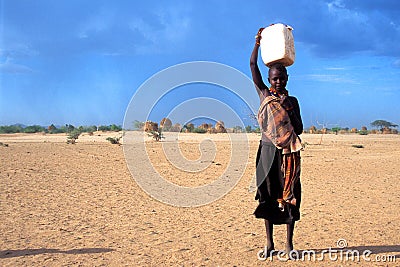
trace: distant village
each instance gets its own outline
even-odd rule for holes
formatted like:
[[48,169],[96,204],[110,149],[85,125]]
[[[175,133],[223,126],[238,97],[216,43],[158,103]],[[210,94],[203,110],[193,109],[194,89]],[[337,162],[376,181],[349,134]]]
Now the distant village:
[[[249,132],[260,133],[260,129],[257,127],[253,128],[250,126],[243,127],[239,126],[235,126],[230,128],[225,127],[224,121],[219,121],[214,124],[208,123],[203,123],[196,127],[193,123],[188,123],[182,126],[181,124],[177,123],[173,124],[171,120],[167,118],[163,118],[159,123],[151,121],[142,122],[136,121],[134,123],[134,130],[143,130],[146,132],[159,132],[163,131],[170,132],[203,133],[251,133]],[[370,134],[397,134],[399,133],[397,129],[398,125],[384,120],[377,120],[371,123],[371,125],[374,129],[368,130],[367,126],[362,126],[361,129],[344,127],[335,127],[329,128],[324,125],[322,125],[318,128],[314,125],[304,130],[304,133],[317,134],[326,134],[330,133],[337,134],[344,134],[349,133],[365,135]]]

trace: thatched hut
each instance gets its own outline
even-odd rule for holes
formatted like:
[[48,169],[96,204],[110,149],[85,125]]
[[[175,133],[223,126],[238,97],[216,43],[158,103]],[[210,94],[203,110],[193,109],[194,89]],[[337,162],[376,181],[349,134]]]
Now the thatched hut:
[[209,131],[207,130],[213,127],[213,125],[211,124],[204,123],[202,124],[197,128],[203,129]]
[[172,132],[180,132],[182,128],[181,124],[177,123],[173,125],[170,130]]
[[225,122],[219,121],[215,124],[215,129],[217,133],[225,133],[227,132],[225,126],[224,127],[224,123]]
[[216,129],[214,127],[210,127],[207,129],[207,133],[216,133]]
[[382,133],[385,134],[391,134],[392,133],[392,129],[389,128],[389,127],[385,127],[382,129]]
[[163,118],[160,123],[160,127],[163,128],[163,131],[170,131],[172,127],[172,124],[171,120],[167,118]]
[[318,133],[317,132],[317,128],[315,126],[311,126],[309,129],[309,133],[312,134]]
[[150,121],[146,121],[144,127],[144,131],[147,132],[158,131],[158,123]]

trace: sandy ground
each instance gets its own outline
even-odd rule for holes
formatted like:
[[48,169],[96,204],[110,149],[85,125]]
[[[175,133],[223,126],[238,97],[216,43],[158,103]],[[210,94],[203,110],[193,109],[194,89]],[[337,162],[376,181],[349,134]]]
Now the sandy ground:
[[[117,136],[117,133],[97,133],[93,136],[81,136],[75,145],[66,145],[66,135],[18,134],[0,135],[0,141],[9,145],[0,147],[0,266],[265,266],[269,265],[280,266],[400,266],[399,177],[397,168],[400,164],[400,135],[324,135],[320,145],[321,136],[304,134],[302,138],[306,146],[302,154],[302,174],[303,198],[300,221],[295,225],[295,247],[300,253],[305,250],[315,250],[315,258],[282,262],[277,255],[262,262],[257,257],[258,251],[263,248],[265,240],[263,221],[254,218],[252,214],[257,204],[254,200],[254,192],[248,192],[255,170],[254,163],[259,137],[255,133],[248,136],[250,151],[246,162],[241,162],[245,173],[233,190],[218,200],[207,205],[189,208],[172,206],[157,201],[142,190],[130,173],[124,155],[123,146],[109,144],[104,138]],[[165,179],[179,185],[190,187],[209,184],[222,175],[230,162],[232,147],[226,135],[181,134],[177,140],[180,153],[190,160],[198,160],[203,157],[199,149],[199,141],[206,137],[214,141],[208,149],[215,152],[214,156],[200,161],[207,164],[204,170],[193,173],[172,166],[163,152],[163,145],[175,142],[176,138],[165,133],[166,139],[161,142],[146,139],[147,152],[154,167]],[[286,230],[283,226],[275,226],[275,249],[284,249]],[[367,258],[360,257],[359,261],[347,260],[343,252],[349,249],[364,252],[370,249],[371,253]],[[343,250],[326,254],[322,250],[335,249],[339,239],[346,239],[346,246]],[[359,149],[352,145],[363,145]]]

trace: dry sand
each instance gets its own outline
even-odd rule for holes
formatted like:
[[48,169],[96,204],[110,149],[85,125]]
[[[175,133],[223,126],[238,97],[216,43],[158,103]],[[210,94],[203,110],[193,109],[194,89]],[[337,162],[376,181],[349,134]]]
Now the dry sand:
[[[66,145],[66,135],[18,134],[0,135],[0,142],[7,143],[8,147],[0,146],[0,266],[264,266],[273,264],[277,266],[336,266],[340,265],[375,266],[400,266],[399,177],[397,168],[400,164],[400,135],[324,135],[322,145],[318,144],[322,136],[304,134],[302,138],[306,146],[302,154],[302,172],[303,200],[301,210],[301,220],[296,224],[294,244],[297,250],[316,250],[316,260],[280,262],[276,255],[272,260],[261,261],[257,259],[257,252],[263,248],[265,240],[263,221],[254,218],[252,214],[257,203],[249,189],[255,170],[254,164],[259,135],[249,134],[250,151],[244,175],[234,189],[222,198],[208,205],[192,208],[177,207],[161,203],[145,193],[133,179],[127,167],[122,146],[112,145],[105,140],[106,136],[115,137],[114,133],[97,134],[93,136],[81,136],[75,145]],[[210,183],[223,173],[230,159],[230,141],[222,135],[210,135],[217,153],[207,168],[199,173],[186,173],[169,165],[163,154],[162,143],[172,142],[165,132],[166,139],[159,143],[150,140],[146,142],[150,158],[155,168],[170,181],[183,186],[196,186]],[[336,261],[330,260],[328,254],[321,254],[322,250],[336,247],[336,243],[340,238],[347,241],[347,249],[372,252],[369,263],[361,257],[359,262],[340,260],[340,252],[331,254]],[[205,135],[183,134],[179,136],[179,146],[182,154],[193,160],[200,157],[198,147],[199,141]],[[287,229],[283,226],[275,226],[275,249],[283,249]],[[379,262],[375,261],[394,254],[396,262]],[[357,148],[352,146],[361,144],[364,148]]]

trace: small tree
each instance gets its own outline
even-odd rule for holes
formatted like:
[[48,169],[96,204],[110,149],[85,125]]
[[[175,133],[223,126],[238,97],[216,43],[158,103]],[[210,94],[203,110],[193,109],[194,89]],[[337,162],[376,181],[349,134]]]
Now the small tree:
[[57,130],[56,126],[54,124],[50,124],[52,125],[48,126],[48,132],[51,133],[55,133]]
[[334,127],[331,129],[333,133],[334,132],[335,134],[339,134],[337,133],[343,128],[339,127]]
[[65,128],[66,126],[66,132],[69,133],[73,132],[75,128],[74,126],[70,124],[66,124]]
[[76,139],[78,139],[78,138],[81,133],[78,129],[75,129],[69,133],[67,137],[67,144],[74,144],[76,143]]
[[233,132],[236,133],[242,133],[243,132],[243,128],[240,126],[234,126],[233,128]]
[[133,130],[143,130],[145,123],[146,122],[140,122],[142,121],[135,120],[133,123]]
[[182,130],[185,129],[188,131],[186,132],[192,132],[194,129],[195,128],[193,123],[187,123],[189,124],[185,124],[182,129]]
[[109,126],[101,125],[98,127],[98,130],[103,132],[110,131],[110,127]]
[[382,133],[384,129],[387,128],[389,129],[394,128],[399,126],[397,125],[392,123],[384,120],[376,120],[370,124],[372,125],[370,126],[374,127],[379,128],[379,129]]
[[122,130],[122,127],[114,124],[113,124],[109,126],[111,131],[113,131],[117,132]]

